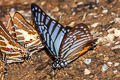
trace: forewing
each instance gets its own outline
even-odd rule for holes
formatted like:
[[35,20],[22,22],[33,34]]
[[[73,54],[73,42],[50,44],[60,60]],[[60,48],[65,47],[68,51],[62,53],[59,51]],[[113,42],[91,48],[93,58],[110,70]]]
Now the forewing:
[[54,57],[58,57],[59,53],[60,46],[64,36],[66,32],[66,29],[60,24],[56,21],[51,18],[40,8],[35,4],[32,4],[31,7],[31,9],[34,21],[36,25],[35,27],[38,32],[42,38],[46,45],[46,46],[50,52],[52,56],[53,55]]
[[8,16],[7,14],[5,18],[6,22],[5,28],[6,26],[6,28],[9,32],[12,37],[16,40],[16,36],[14,27],[11,16],[10,15],[9,13]]
[[22,62],[23,60],[23,58],[26,54],[26,50],[15,41],[11,36],[5,27],[2,23],[1,21],[0,24],[0,49],[3,55],[6,55],[7,61],[7,63],[16,62]]
[[79,57],[79,56],[83,54],[90,49],[88,48],[91,48],[91,45],[90,44],[92,43],[93,39],[92,35],[91,35],[87,26],[88,25],[83,24],[79,24],[77,25],[71,29],[70,30],[65,36],[62,43],[60,50],[60,52],[61,58],[65,59],[71,62],[72,61]]

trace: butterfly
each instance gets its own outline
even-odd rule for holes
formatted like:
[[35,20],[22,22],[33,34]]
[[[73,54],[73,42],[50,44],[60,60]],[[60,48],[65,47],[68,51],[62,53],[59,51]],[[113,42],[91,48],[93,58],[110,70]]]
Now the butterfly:
[[44,42],[46,47],[50,53],[50,54],[53,58],[53,63],[52,65],[54,69],[59,69],[63,68],[78,58],[85,53],[90,49],[91,49],[93,44],[92,45],[93,41],[93,37],[90,33],[89,29],[88,29],[87,25],[86,25],[82,23],[76,25],[72,28],[67,26],[68,27],[63,27],[63,25],[62,25],[53,19],[48,16],[40,7],[33,3],[31,6],[31,8],[33,19],[36,25],[35,28],[37,30]]
[[27,58],[32,55],[32,54],[37,52],[43,48],[44,48],[44,45],[42,45],[40,38],[38,35],[38,34],[31,24],[28,23],[20,13],[16,12],[15,13],[13,17],[11,17],[8,13],[6,20],[7,24],[5,26],[0,20],[0,52],[1,50],[0,55],[1,53],[0,58],[0,79],[4,78],[5,66],[6,63],[21,62],[22,62]]
[[20,13],[16,12],[15,13],[11,19],[11,17],[9,14],[7,17],[8,20],[6,21],[8,22],[6,26],[6,27],[11,35],[15,40],[15,41],[25,48],[29,48],[30,51],[32,51],[31,54],[29,54],[30,57],[33,53],[37,52],[43,48],[44,48],[43,43],[42,45],[41,40],[38,34],[34,28],[33,29],[33,25],[32,25],[25,20],[25,19]]
[[26,49],[20,45],[20,44],[16,42],[12,36],[11,36],[6,28],[2,22],[0,20],[0,48],[2,55],[2,56],[6,57],[7,61],[7,63],[18,62],[23,62],[24,60],[24,58],[28,52],[27,49]]

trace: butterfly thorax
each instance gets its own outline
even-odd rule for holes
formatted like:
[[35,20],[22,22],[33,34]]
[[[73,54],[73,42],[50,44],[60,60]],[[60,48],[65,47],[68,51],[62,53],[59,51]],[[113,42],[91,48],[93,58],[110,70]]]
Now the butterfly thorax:
[[53,65],[52,65],[54,69],[60,69],[66,66],[68,63],[65,59],[59,58],[58,58],[54,60]]

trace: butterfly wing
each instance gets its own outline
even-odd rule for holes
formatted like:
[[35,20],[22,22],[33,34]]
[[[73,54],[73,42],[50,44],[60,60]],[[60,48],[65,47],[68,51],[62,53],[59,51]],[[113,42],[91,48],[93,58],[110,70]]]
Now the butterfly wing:
[[0,49],[2,53],[2,55],[6,55],[7,61],[7,63],[18,62],[22,62],[25,60],[23,58],[27,53],[26,49],[25,49],[16,42],[11,36],[5,27],[0,20]]
[[60,24],[56,21],[51,18],[40,8],[36,4],[32,4],[31,7],[31,9],[34,21],[36,25],[35,27],[39,34],[40,34],[46,45],[46,46],[50,52],[53,57],[59,57],[59,51],[61,43],[66,32],[66,28],[65,28]]
[[5,18],[6,22],[5,28],[6,26],[6,28],[9,32],[12,37],[16,40],[16,36],[14,26],[12,20],[12,18],[9,13],[8,16],[7,14]]
[[20,13],[16,12],[13,17],[13,22],[15,27],[16,37],[17,42],[21,43],[19,44],[25,45],[25,47],[35,46],[39,44],[41,44],[40,38],[35,30],[32,26],[32,25],[28,23]]
[[65,36],[62,42],[62,44],[60,50],[60,54],[61,58],[66,60],[69,61],[68,63],[76,59],[81,55],[83,54],[91,48],[91,44],[93,40],[93,38],[89,31],[88,27],[87,26],[87,25],[81,23],[81,24],[76,25],[76,26],[71,29],[70,30]]

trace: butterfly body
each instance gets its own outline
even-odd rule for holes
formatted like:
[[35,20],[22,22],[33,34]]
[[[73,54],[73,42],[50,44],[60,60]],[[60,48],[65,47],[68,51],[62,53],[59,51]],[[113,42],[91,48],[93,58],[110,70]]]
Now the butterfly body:
[[92,46],[93,38],[89,31],[88,27],[87,26],[87,25],[80,23],[82,24],[78,24],[73,27],[74,28],[68,27],[64,27],[56,21],[48,16],[46,13],[35,4],[32,4],[31,7],[31,9],[34,21],[36,25],[35,27],[38,32],[43,40],[44,40],[44,42],[46,46],[50,53],[50,55],[52,55],[54,61],[53,64],[53,68],[58,69],[65,67],[66,65],[74,61],[75,60],[90,49]]

